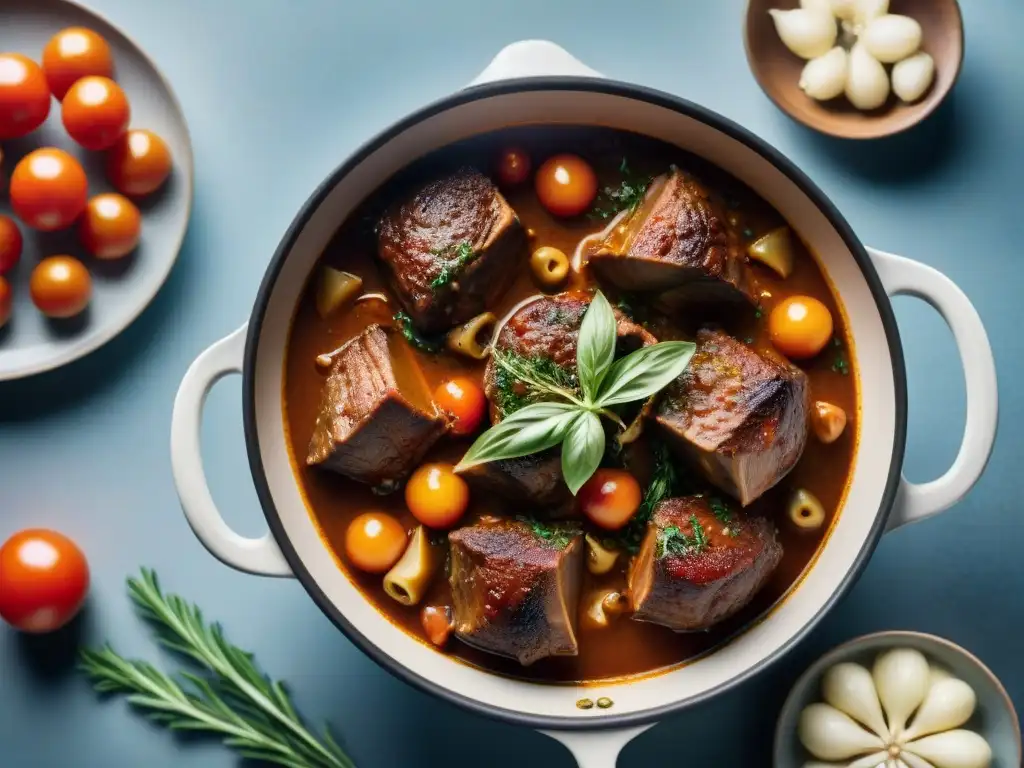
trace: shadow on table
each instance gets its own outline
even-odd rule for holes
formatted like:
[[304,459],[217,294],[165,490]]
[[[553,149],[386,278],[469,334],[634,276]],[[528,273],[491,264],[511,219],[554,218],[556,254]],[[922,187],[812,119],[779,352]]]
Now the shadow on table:
[[77,616],[65,626],[56,631],[42,634],[18,633],[16,649],[20,656],[20,660],[35,682],[42,686],[52,686],[60,684],[72,674],[78,661],[78,652],[89,633],[90,619],[90,607],[88,601]]

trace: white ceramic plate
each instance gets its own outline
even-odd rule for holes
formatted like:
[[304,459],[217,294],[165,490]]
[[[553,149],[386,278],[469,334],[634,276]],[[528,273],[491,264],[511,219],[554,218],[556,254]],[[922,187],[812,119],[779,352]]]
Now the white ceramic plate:
[[[115,77],[131,101],[131,127],[152,129],[166,141],[173,156],[173,172],[162,190],[138,202],[143,213],[142,239],[136,252],[121,262],[100,264],[88,258],[78,243],[74,227],[57,233],[38,233],[21,225],[25,246],[20,263],[6,275],[15,294],[12,318],[0,332],[0,381],[16,379],[59,367],[92,352],[126,328],[147,307],[167,278],[180,250],[190,216],[193,182],[192,149],[185,118],[171,87],[145,53],[118,29],[97,14],[67,0],[13,0],[0,5],[0,51],[21,53],[39,62],[44,45],[54,33],[68,26],[84,26],[101,34],[111,46],[115,63]],[[93,275],[93,296],[89,309],[79,318],[54,324],[38,312],[27,295],[32,268],[42,257],[64,253],[83,259]],[[54,99],[47,123],[25,138],[2,142],[3,158],[0,168],[0,213],[10,213],[7,191],[11,171],[22,156],[41,146],[58,146],[81,160],[89,178],[89,195],[113,190],[103,174],[103,154],[85,151],[69,138],[61,125],[59,104]]]

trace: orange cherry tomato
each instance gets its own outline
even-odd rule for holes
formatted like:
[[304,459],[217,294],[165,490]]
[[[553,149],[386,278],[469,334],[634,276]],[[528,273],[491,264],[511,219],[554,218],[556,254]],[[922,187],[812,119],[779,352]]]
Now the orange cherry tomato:
[[768,319],[769,332],[772,343],[778,350],[791,359],[804,359],[816,356],[827,344],[833,333],[833,319],[829,310],[821,301],[809,296],[796,295],[787,298],[773,308]]
[[132,252],[138,244],[141,230],[141,215],[138,208],[126,197],[115,193],[108,193],[95,196],[90,200],[79,224],[80,237],[85,248],[98,259],[118,259]]
[[509,147],[502,151],[498,162],[497,173],[500,185],[507,187],[513,187],[524,183],[529,177],[531,169],[531,162],[529,154],[523,149],[516,147]]
[[110,149],[127,130],[130,118],[130,108],[127,98],[119,85],[107,77],[89,76],[76,81],[66,93],[61,103],[61,115],[63,124],[69,135],[84,148],[91,150]]
[[23,245],[23,239],[20,231],[13,219],[8,216],[0,215],[0,275],[7,272],[17,264],[21,256]]
[[53,318],[67,318],[75,316],[85,309],[91,297],[91,278],[89,272],[82,263],[73,257],[61,255],[46,258],[39,262],[31,274],[30,283],[30,294],[33,302],[44,315]]
[[465,481],[455,473],[451,464],[431,463],[420,466],[411,476],[406,486],[405,497],[408,509],[419,522],[430,528],[445,529],[452,527],[464,515],[469,503],[469,490]]
[[561,154],[550,158],[541,165],[535,177],[535,189],[541,204],[553,215],[561,217],[571,217],[581,214],[589,208],[597,195],[598,185],[596,174],[588,162],[580,157],[572,154]]
[[623,527],[637,511],[642,501],[641,489],[635,478],[627,471],[615,469],[598,469],[594,474],[581,488],[577,497],[582,511],[587,518],[596,525],[607,530],[617,530]]
[[354,566],[367,573],[385,573],[400,559],[407,545],[407,534],[405,529],[397,519],[385,513],[373,511],[358,515],[350,524],[346,532],[345,545],[347,556]]
[[11,314],[13,301],[13,293],[9,283],[6,278],[0,276],[0,328],[3,328],[9,319]]
[[479,427],[485,415],[487,404],[486,397],[480,385],[468,377],[456,377],[442,383],[435,391],[433,399],[436,405],[452,418],[451,433],[457,436],[465,436],[473,434]]
[[72,27],[62,30],[52,37],[43,50],[42,67],[51,92],[58,100],[62,100],[72,85],[81,78],[89,76],[113,77],[113,59],[110,47],[103,37],[89,29],[81,27]]
[[44,148],[33,151],[21,159],[13,171],[10,184],[10,200],[15,213],[29,226],[42,231],[51,231],[64,228],[73,223],[86,207],[88,187],[87,177],[80,163],[68,153],[56,148]]
[[28,134],[40,126],[46,119],[49,113],[51,102],[49,87],[42,69],[32,60],[20,54],[6,53],[0,55],[0,140],[17,138]]
[[16,533],[0,547],[0,617],[13,626],[26,632],[39,633],[53,631],[66,624],[76,615],[85,599],[89,584],[89,569],[85,556],[76,544],[65,536],[52,530],[30,529]]
[[132,129],[118,139],[107,154],[106,172],[109,180],[118,191],[129,196],[140,196],[152,193],[162,185],[170,174],[172,162],[170,152],[165,142],[156,134],[148,130]]

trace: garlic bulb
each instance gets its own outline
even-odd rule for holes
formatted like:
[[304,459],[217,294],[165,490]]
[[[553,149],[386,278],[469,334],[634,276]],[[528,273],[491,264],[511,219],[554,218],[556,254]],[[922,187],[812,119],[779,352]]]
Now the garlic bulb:
[[897,649],[882,654],[876,661],[873,668],[873,678],[879,694],[880,701],[888,717],[889,730],[892,735],[899,735],[903,731],[908,717],[917,709],[927,694],[930,671],[927,661],[921,653],[912,649]]
[[822,691],[824,700],[833,707],[849,715],[881,737],[888,736],[888,729],[881,708],[875,684],[869,671],[858,664],[848,663],[841,663],[830,669],[824,676],[822,682]]
[[827,53],[808,62],[805,66],[800,77],[799,86],[803,92],[813,99],[824,101],[835,98],[843,93],[847,82],[848,56],[845,50],[840,47],[834,47]]
[[988,768],[992,759],[991,749],[987,742],[979,735],[967,730],[951,730],[905,744],[905,750],[914,755],[924,758],[938,768]]
[[858,109],[867,110],[875,109],[883,105],[889,96],[890,84],[888,76],[883,66],[865,48],[862,43],[856,43],[852,49],[849,57],[847,81],[845,87],[846,98]]
[[882,749],[885,745],[880,738],[866,731],[847,715],[831,706],[824,704],[811,704],[801,712],[799,727],[799,737],[804,746],[816,757],[828,760],[841,760],[853,757],[863,753]]
[[895,63],[915,53],[920,47],[923,33],[920,24],[915,20],[907,16],[890,14],[871,19],[858,37],[870,54],[883,63]]
[[935,71],[934,60],[927,52],[919,52],[897,63],[892,70],[892,89],[903,102],[911,103],[921,98],[930,87],[934,79]]
[[784,44],[790,51],[804,59],[812,59],[827,53],[834,45],[838,32],[834,19],[831,14],[817,8],[798,8],[793,10],[772,9],[768,11],[774,22],[777,33]]

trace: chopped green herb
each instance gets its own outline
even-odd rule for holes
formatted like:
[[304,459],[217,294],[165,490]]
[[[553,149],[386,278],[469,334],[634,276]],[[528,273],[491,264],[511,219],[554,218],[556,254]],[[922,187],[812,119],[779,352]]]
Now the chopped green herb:
[[680,480],[670,452],[664,443],[657,441],[651,444],[654,458],[654,468],[651,480],[646,490],[640,507],[624,528],[618,532],[616,540],[621,547],[632,553],[637,552],[646,533],[647,526],[657,505],[677,493],[680,485]]
[[598,195],[594,206],[588,215],[590,219],[606,220],[625,210],[635,212],[640,206],[653,177],[636,175],[630,170],[627,160],[623,158],[618,169],[623,177],[618,187],[606,186]]
[[711,496],[708,501],[714,515],[726,528],[728,535],[735,537],[739,534],[740,528],[738,524],[733,521],[733,517],[728,505],[725,501],[716,496]]
[[410,316],[403,311],[398,311],[393,318],[403,336],[414,347],[428,353],[438,353],[443,347],[443,341],[439,339],[435,339],[422,336],[416,330]]
[[753,337],[749,337],[749,336],[744,338],[744,342],[749,345],[753,344],[755,342],[754,341]]
[[758,304],[755,309],[755,318],[758,319],[762,318],[763,314],[763,310],[762,306]]
[[842,342],[840,338],[834,336],[833,345],[836,350],[836,355],[832,366],[832,370],[845,376],[849,374],[849,365],[845,358]]
[[577,535],[581,534],[581,529],[574,524],[565,522],[555,523],[539,520],[526,516],[517,516],[517,520],[529,525],[534,536],[553,548],[561,550],[566,548]]
[[431,290],[437,290],[453,282],[464,266],[475,257],[475,253],[470,242],[462,242],[457,245],[453,245],[443,249],[429,251],[433,254],[448,258],[439,273],[430,284]]
[[511,352],[494,352],[496,403],[503,416],[507,416],[529,404],[541,400],[546,393],[562,390],[574,393],[578,392],[578,382],[575,372],[559,365],[549,358],[537,357],[528,358]]
[[668,526],[659,532],[656,553],[656,558],[661,559],[667,556],[683,556],[702,553],[708,547],[708,540],[703,527],[695,515],[691,515],[689,519],[692,530],[692,535],[688,536],[682,532],[678,526]]
[[742,232],[744,238],[748,239],[752,239],[754,236],[754,231],[749,227],[745,227]]

